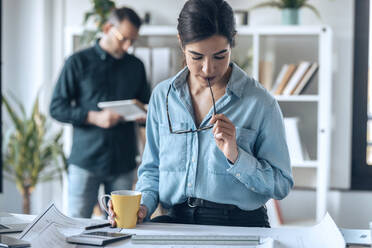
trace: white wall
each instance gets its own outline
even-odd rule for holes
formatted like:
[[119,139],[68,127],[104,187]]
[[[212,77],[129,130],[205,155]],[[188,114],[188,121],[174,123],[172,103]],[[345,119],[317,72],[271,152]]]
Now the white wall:
[[[56,23],[60,25],[58,32],[62,34],[63,25],[55,20],[61,12],[55,13],[55,9],[61,1],[59,0],[3,0],[3,33],[2,37],[3,65],[2,91],[6,96],[10,91],[19,99],[23,102],[27,112],[31,112],[30,111],[38,90],[42,88],[40,95],[40,109],[45,113],[48,108],[49,96],[56,73],[55,58],[59,60],[58,67],[58,71],[62,60],[62,54],[59,59],[54,49],[56,42],[53,41],[54,35],[53,31]],[[31,203],[32,201],[31,209],[32,213],[36,213],[47,206],[50,201],[55,201],[59,206],[61,203],[61,186],[58,182],[38,185],[32,195]],[[19,213],[22,211],[21,198],[19,193],[16,189],[14,183],[6,180],[4,183],[4,193],[0,194],[0,211],[7,211]],[[4,123],[3,127],[3,131],[7,131],[10,124],[6,113],[3,112]],[[60,35],[57,39],[62,40],[62,35]]]

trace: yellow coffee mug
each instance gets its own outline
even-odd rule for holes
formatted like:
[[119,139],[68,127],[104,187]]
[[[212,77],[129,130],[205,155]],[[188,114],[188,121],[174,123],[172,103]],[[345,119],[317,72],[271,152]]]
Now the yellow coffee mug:
[[139,209],[141,197],[141,192],[129,190],[119,190],[111,192],[111,196],[106,194],[101,196],[99,202],[102,208],[109,214],[108,208],[106,204],[105,198],[111,198],[114,210],[116,215],[115,220],[118,228],[135,228],[137,220],[137,214]]

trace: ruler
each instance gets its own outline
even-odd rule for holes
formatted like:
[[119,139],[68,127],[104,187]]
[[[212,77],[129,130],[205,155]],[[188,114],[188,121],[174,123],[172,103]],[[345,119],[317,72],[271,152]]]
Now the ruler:
[[132,244],[141,244],[174,245],[221,245],[244,245],[255,246],[260,244],[260,236],[234,235],[132,235]]

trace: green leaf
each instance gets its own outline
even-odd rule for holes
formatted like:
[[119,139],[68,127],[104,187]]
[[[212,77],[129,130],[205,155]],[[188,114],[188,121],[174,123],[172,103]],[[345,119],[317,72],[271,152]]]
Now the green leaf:
[[305,2],[304,7],[308,8],[314,12],[317,17],[321,20],[322,19],[320,14],[319,12],[314,6],[307,3],[306,4]]
[[95,13],[93,12],[87,12],[84,14],[84,18],[83,22],[84,26],[88,21],[91,16],[95,15]]
[[[3,96],[4,105],[10,113],[12,119],[19,127],[8,130],[9,134],[4,145],[4,170],[6,175],[14,179],[17,187],[21,193],[25,191],[29,188],[34,188],[41,180],[46,180],[52,178],[60,178],[65,167],[66,158],[63,151],[63,147],[61,141],[62,131],[52,133],[48,127],[46,116],[39,111],[39,102],[37,96],[35,100],[30,118],[19,119],[5,97]],[[24,108],[19,101],[21,109]]]
[[8,93],[11,97],[13,101],[17,104],[18,108],[20,109],[23,116],[23,119],[26,119],[26,112],[24,107],[20,100],[11,92],[8,92]]
[[2,97],[2,101],[13,122],[13,123],[18,131],[20,132],[24,131],[23,130],[22,126],[23,127],[21,119],[19,118],[13,109],[10,105],[8,101],[4,95]]

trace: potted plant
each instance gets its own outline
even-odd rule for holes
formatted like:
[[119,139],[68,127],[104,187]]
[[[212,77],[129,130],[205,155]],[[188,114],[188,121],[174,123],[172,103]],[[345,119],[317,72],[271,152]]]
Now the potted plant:
[[297,25],[299,22],[299,15],[298,13],[300,8],[308,8],[313,11],[318,18],[321,18],[320,14],[316,8],[312,5],[308,3],[308,0],[271,0],[273,1],[269,1],[258,4],[252,7],[251,9],[253,9],[265,7],[273,7],[278,8],[282,10],[282,23],[286,25]]
[[26,215],[30,213],[30,196],[36,185],[41,182],[45,182],[57,179],[61,180],[63,170],[67,167],[67,162],[63,150],[61,139],[63,131],[56,133],[52,133],[47,125],[47,121],[46,116],[39,112],[38,96],[35,101],[30,118],[27,118],[23,105],[16,99],[13,100],[17,103],[18,111],[11,105],[6,97],[2,95],[2,101],[4,106],[8,113],[14,128],[10,129],[4,137],[3,148],[4,176],[11,180],[15,181],[17,189],[19,190],[23,198],[23,211]]
[[81,45],[84,46],[89,44],[96,39],[102,30],[102,28],[106,21],[111,10],[115,8],[115,2],[110,0],[91,0],[93,7],[92,9],[84,14],[84,18],[83,23],[85,25],[87,24],[89,20],[93,18],[96,28],[95,30],[91,30],[85,29],[81,37],[80,42]]

